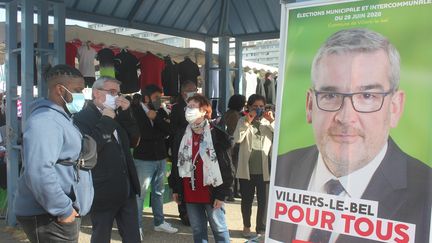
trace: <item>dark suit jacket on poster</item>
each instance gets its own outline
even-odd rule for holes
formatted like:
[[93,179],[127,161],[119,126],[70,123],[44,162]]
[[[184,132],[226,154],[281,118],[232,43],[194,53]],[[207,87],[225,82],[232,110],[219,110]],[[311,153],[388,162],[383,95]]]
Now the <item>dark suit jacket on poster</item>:
[[[388,148],[383,160],[372,177],[361,199],[371,200],[378,202],[378,218],[386,219],[415,224],[416,228],[415,243],[425,243],[429,242],[429,236],[431,212],[432,180],[431,168],[420,161],[412,157],[401,151],[391,138],[388,141]],[[278,157],[275,179],[275,186],[307,190],[311,176],[317,162],[318,150],[316,146],[312,146],[289,152]],[[271,220],[270,225],[270,238],[282,242],[292,242],[296,235],[298,225]],[[336,243],[367,243],[376,241],[340,234]]]
[[[97,164],[92,170],[93,183],[95,192],[94,199],[92,206],[92,211],[102,211],[117,208],[125,202],[130,197],[135,197],[135,195],[140,193],[140,186],[135,165],[130,150],[129,137],[133,140],[135,136],[139,136],[139,130],[135,121],[129,109],[125,111],[119,109],[115,119],[102,115],[93,102],[89,102],[85,108],[73,117],[75,123],[82,133],[88,134],[96,140],[98,153]],[[115,130],[117,130],[118,142],[114,135]]]

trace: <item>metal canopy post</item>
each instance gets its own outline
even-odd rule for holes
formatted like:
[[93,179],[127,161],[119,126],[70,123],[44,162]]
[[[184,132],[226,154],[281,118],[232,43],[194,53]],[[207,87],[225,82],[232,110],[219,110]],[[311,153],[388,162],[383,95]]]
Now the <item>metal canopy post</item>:
[[22,48],[21,55],[21,83],[22,117],[22,127],[24,127],[26,120],[29,115],[29,105],[33,98],[34,67],[34,38],[33,27],[34,21],[33,17],[34,11],[34,0],[22,0],[21,13],[22,17],[21,30],[21,44]]
[[18,30],[17,21],[17,1],[13,1],[6,4],[6,30],[5,28],[6,40],[5,66],[6,74],[6,104],[7,108],[6,111],[6,138],[7,155],[6,159],[7,163],[7,185],[8,199],[7,224],[10,226],[16,226],[16,218],[13,207],[14,193],[16,190],[18,175],[18,158],[20,151],[17,145],[18,133],[19,135],[18,128],[17,105],[16,106],[17,98],[17,81],[18,77],[17,60],[17,34]]
[[213,83],[211,72],[211,68],[213,67],[213,38],[209,37],[208,36],[205,40],[205,74],[204,91],[204,95],[209,98],[210,98],[211,92],[212,83]]
[[229,36],[219,37],[219,69],[220,67],[219,76],[219,103],[218,101],[220,111],[224,113],[227,109],[227,102],[230,97],[230,85],[231,79],[229,61]]
[[237,94],[243,94],[243,67],[242,61],[243,53],[242,54],[243,49],[242,44],[242,40],[236,37],[235,42],[235,74],[234,89],[234,93]]
[[57,2],[53,3],[54,9],[54,49],[56,52],[54,56],[54,61],[53,65],[60,64],[64,64],[65,62],[65,10],[66,12],[64,0],[60,2]]
[[40,0],[37,6],[38,8],[38,46],[41,50],[40,51],[38,51],[37,60],[38,82],[38,97],[47,97],[48,88],[43,76],[44,69],[48,66],[48,53],[41,51],[49,49],[48,42],[48,31],[49,27],[48,20],[48,12],[49,4],[44,0]]

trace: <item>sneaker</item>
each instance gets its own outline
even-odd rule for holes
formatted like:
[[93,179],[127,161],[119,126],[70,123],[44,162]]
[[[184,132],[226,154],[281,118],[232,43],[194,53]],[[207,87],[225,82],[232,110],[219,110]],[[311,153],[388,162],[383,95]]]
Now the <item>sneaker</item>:
[[175,233],[179,230],[178,229],[171,226],[172,225],[164,221],[163,223],[158,226],[155,226],[154,229],[156,231],[170,233]]
[[142,228],[139,228],[140,238],[141,242],[144,241],[144,236]]

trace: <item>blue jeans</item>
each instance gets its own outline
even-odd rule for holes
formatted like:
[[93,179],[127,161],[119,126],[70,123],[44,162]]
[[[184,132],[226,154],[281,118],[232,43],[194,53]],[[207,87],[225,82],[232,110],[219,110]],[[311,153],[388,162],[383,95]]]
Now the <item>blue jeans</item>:
[[229,231],[228,230],[225,219],[225,211],[223,207],[218,209],[214,209],[211,204],[204,204],[186,203],[187,212],[189,217],[190,223],[193,231],[193,235],[194,243],[208,243],[207,224],[207,220],[209,223],[215,239],[215,242],[220,243],[229,243],[230,241]]
[[139,226],[143,228],[142,222],[142,218],[143,204],[147,191],[151,183],[152,188],[151,191],[151,205],[153,213],[154,219],[154,226],[158,226],[164,222],[163,206],[164,184],[166,160],[146,161],[135,159],[135,164],[141,188],[141,196],[137,197],[138,211],[138,218]]

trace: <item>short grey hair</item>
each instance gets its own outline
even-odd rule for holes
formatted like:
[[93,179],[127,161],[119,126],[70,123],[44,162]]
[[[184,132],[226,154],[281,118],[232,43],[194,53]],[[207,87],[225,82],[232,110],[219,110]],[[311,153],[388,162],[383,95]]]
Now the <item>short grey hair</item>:
[[327,55],[349,53],[369,53],[382,50],[386,53],[390,64],[389,74],[388,74],[391,90],[395,90],[399,88],[400,74],[400,55],[396,48],[390,43],[388,39],[379,33],[365,28],[354,28],[350,29],[345,29],[337,32],[330,36],[320,48],[314,58],[311,72],[312,84],[313,86],[317,79],[317,70],[321,60]]
[[114,78],[105,76],[101,76],[94,82],[92,86],[92,90],[99,89],[103,89],[105,83],[108,82],[112,82],[120,85],[121,83],[120,81]]

